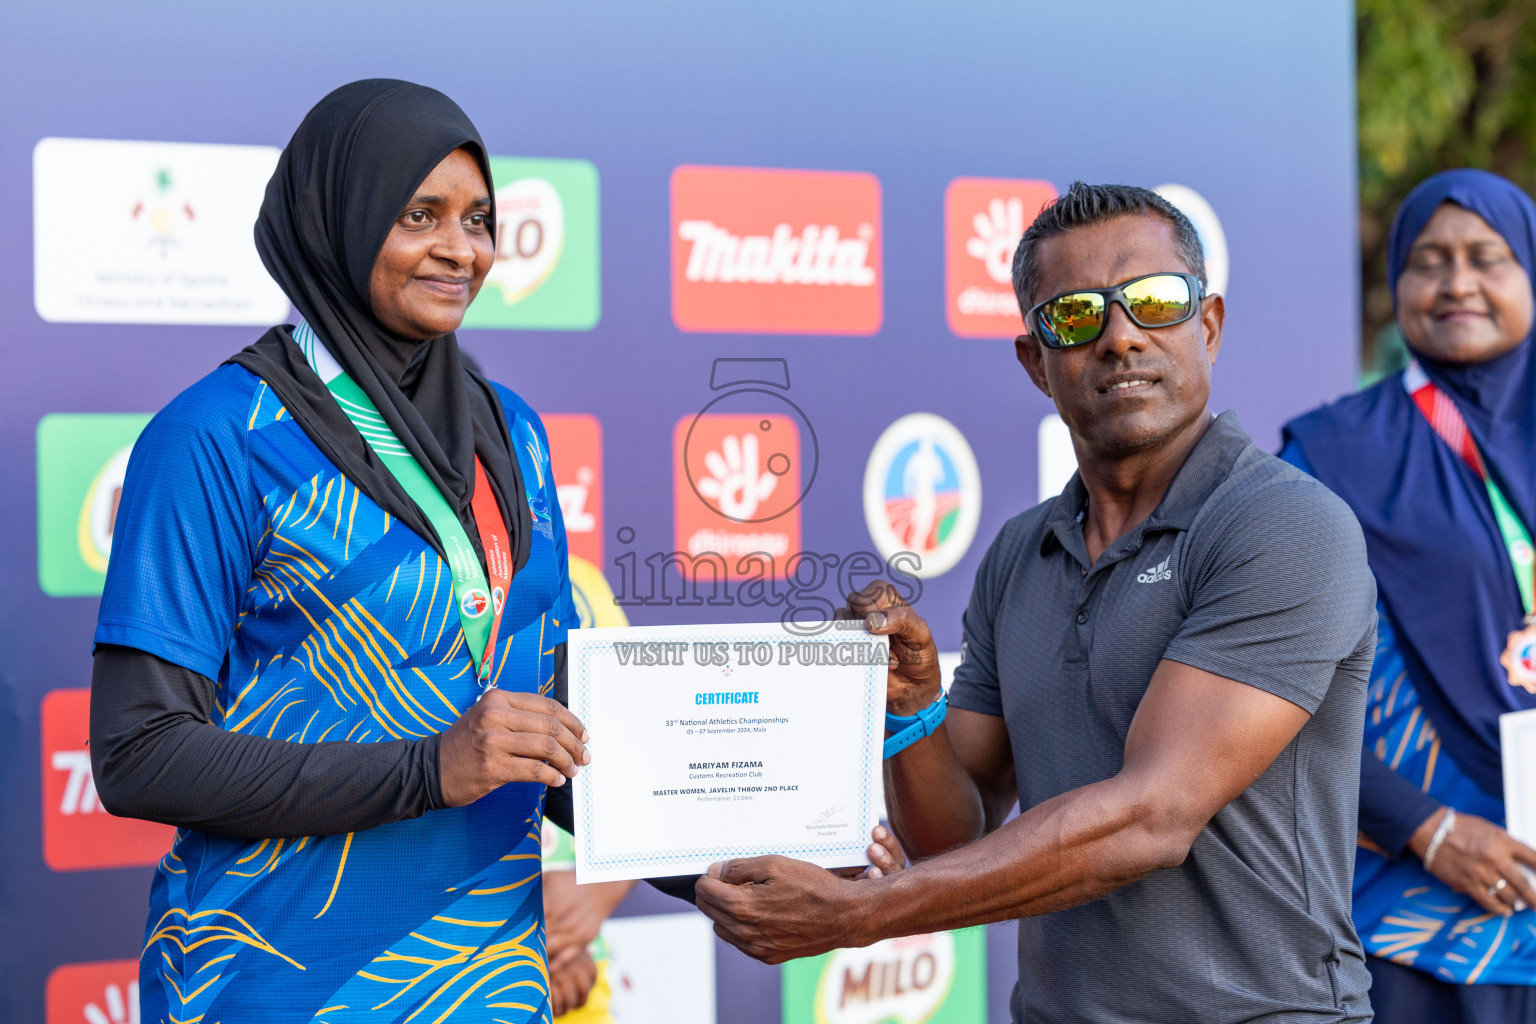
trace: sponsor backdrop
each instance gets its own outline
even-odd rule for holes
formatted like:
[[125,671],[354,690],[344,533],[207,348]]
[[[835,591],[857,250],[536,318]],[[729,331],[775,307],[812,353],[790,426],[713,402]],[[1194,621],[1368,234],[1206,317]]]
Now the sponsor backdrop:
[[[821,3],[615,5],[467,3],[439,11],[385,0],[367,5],[140,3],[12,4],[0,40],[0,173],[16,197],[0,251],[4,360],[0,472],[0,779],[0,1021],[137,1022],[135,976],[150,874],[171,830],[109,816],[96,798],[87,751],[91,636],[127,454],[149,415],[290,311],[255,256],[250,227],[278,151],[315,99],[355,77],[402,76],[442,88],[467,108],[489,143],[500,224],[498,259],[462,335],[464,349],[546,415],[584,622],[813,620],[830,613],[843,591],[892,571],[951,652],[978,559],[1004,520],[1057,489],[1074,468],[1064,429],[1015,363],[1010,339],[1021,327],[1007,279],[1013,244],[1042,204],[1077,178],[1154,185],[1193,216],[1230,309],[1214,407],[1235,407],[1259,443],[1274,447],[1281,420],[1350,388],[1356,371],[1352,15],[1348,2],[1097,4],[1092,13],[1042,0],[956,4]],[[614,1002],[624,1021],[975,1022],[1004,1015],[1014,944],[1008,927],[900,940],[777,969],[757,965],[718,943],[683,906],[643,887],[625,904],[611,939],[626,995]]]

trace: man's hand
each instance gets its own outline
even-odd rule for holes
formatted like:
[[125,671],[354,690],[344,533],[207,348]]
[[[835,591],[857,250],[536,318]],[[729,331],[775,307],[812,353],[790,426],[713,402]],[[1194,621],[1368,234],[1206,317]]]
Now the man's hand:
[[585,1004],[597,977],[597,968],[588,950],[583,946],[570,948],[563,956],[551,958],[548,966],[550,986],[550,998],[552,1015],[557,1017],[579,1008]]
[[591,759],[585,745],[589,735],[581,722],[557,701],[537,694],[491,689],[442,734],[439,747],[439,776],[444,799],[449,807],[463,806],[510,782],[537,781],[549,786],[561,786]]
[[852,889],[876,883],[860,880],[846,881],[819,867],[779,855],[728,861],[710,866],[709,874],[700,878],[695,889],[697,907],[715,922],[715,933],[750,956],[771,965],[848,946],[869,944],[855,935],[851,918]]
[[1184,860],[1206,822],[1262,775],[1308,721],[1306,710],[1266,691],[1166,659],[1158,667],[1129,728],[1122,770],[1112,777],[1058,795],[1033,806],[1001,828],[888,878],[846,881],[810,865],[774,856],[718,864],[696,887],[697,905],[716,922],[716,933],[754,957],[772,963],[842,947],[864,945],[888,936],[922,933],[1049,913],[1085,903]]
[[[1469,896],[1488,912],[1501,916],[1510,916],[1517,908],[1517,901],[1526,906],[1536,906],[1536,892],[1521,867],[1536,869],[1536,850],[1515,839],[1504,829],[1478,816],[1458,812],[1451,832],[1445,836],[1429,869],[1441,882]],[[1422,859],[1433,836],[1445,813],[1443,809],[1425,820],[1410,839],[1409,846],[1413,853]]]
[[915,714],[935,701],[942,689],[937,650],[926,622],[901,598],[891,583],[880,580],[849,596],[847,609],[839,610],[838,618],[862,618],[871,634],[889,636],[889,666],[887,689],[887,708],[889,713],[906,716]]
[[846,879],[865,878],[879,878],[894,874],[904,869],[907,865],[905,854],[893,833],[883,826],[877,825],[872,831],[872,842],[866,851],[869,862],[868,866],[836,869],[832,872],[838,877]]

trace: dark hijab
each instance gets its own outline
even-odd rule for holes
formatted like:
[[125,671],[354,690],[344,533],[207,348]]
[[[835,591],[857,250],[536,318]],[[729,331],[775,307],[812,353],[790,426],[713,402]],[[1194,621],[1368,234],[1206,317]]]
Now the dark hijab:
[[[474,458],[478,453],[509,529],[516,569],[527,560],[530,526],[521,477],[502,407],[492,386],[465,367],[453,333],[422,342],[394,335],[375,318],[368,296],[373,265],[398,216],[420,184],[446,156],[461,148],[473,155],[489,188],[492,179],[485,147],[474,125],[453,101],[436,90],[397,80],[371,79],[345,85],[326,96],[308,114],[283,152],[269,184],[255,228],[256,246],[267,269],[347,373],[367,395],[459,515],[477,549],[481,548],[470,509],[474,483]],[[287,327],[276,327],[231,360],[259,375],[277,393],[292,416],[339,469],[386,511],[443,551],[442,543],[418,507],[367,446],[293,342]]]
[[[1536,706],[1536,696],[1510,683],[1498,659],[1524,612],[1515,577],[1483,483],[1430,427],[1407,394],[1400,373],[1370,389],[1293,421],[1285,427],[1320,479],[1349,503],[1363,527],[1380,596],[1396,627],[1422,701],[1451,757],[1487,794],[1502,797],[1498,715]],[[1529,530],[1536,522],[1536,380],[1530,335],[1509,353],[1480,364],[1456,364],[1416,356],[1425,373],[1460,409],[1494,478]],[[1393,296],[1414,242],[1439,207],[1448,201],[1476,214],[1504,238],[1526,273],[1536,279],[1536,204],[1513,183],[1482,170],[1456,170],[1434,175],[1411,192],[1397,213],[1389,237],[1388,276]]]

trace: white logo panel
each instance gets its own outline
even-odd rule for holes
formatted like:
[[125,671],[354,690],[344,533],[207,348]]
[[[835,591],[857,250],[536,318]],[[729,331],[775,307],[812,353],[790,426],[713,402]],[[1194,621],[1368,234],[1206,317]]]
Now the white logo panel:
[[254,246],[253,227],[280,151],[273,147],[53,138],[44,138],[34,148],[34,301],[39,316],[51,322],[151,323],[266,326],[286,320],[290,302],[265,270]]
[[1188,186],[1170,183],[1158,186],[1154,191],[1185,214],[1195,228],[1201,244],[1206,265],[1207,295],[1225,295],[1229,281],[1229,254],[1224,230],[1214,209],[1202,195]]

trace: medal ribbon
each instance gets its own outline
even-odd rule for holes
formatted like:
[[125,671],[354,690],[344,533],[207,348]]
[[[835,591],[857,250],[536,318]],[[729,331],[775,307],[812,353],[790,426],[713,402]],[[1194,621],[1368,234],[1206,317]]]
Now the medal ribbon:
[[457,607],[461,628],[483,689],[489,688],[499,627],[511,578],[511,561],[509,535],[479,456],[475,456],[475,476],[471,511],[485,551],[490,576],[489,584],[469,537],[453,508],[380,414],[372,401],[318,342],[311,328],[301,321],[292,336],[364,440],[426,516],[443,543],[452,576],[452,597]]
[[1536,557],[1530,533],[1490,474],[1462,414],[1453,401],[1430,380],[1415,359],[1408,365],[1404,377],[1404,387],[1434,431],[1463,459],[1485,485],[1510,562],[1513,568],[1528,623],[1532,622],[1536,604]]

